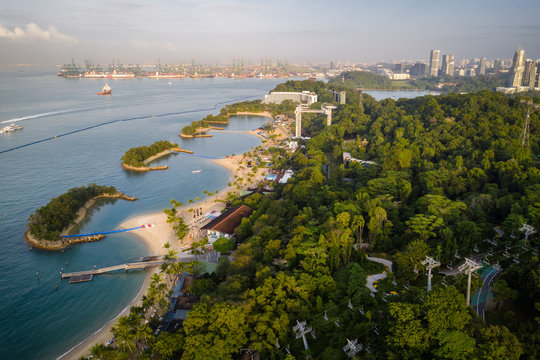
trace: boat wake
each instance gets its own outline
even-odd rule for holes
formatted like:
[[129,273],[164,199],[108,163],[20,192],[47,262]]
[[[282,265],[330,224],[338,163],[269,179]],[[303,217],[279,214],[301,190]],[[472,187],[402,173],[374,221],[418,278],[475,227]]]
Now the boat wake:
[[[174,115],[179,115],[204,111],[211,111],[217,109],[220,105],[232,103],[249,100],[258,97],[256,96],[252,96],[248,97],[230,100],[216,103],[213,107],[197,109],[166,113],[162,114],[146,115],[114,120],[109,121],[97,124],[83,128],[71,131],[61,134],[38,140],[25,144],[10,148],[0,151],[0,154],[6,153],[12,151],[23,148],[40,143],[53,140],[62,137],[75,134],[81,132],[107,125],[113,124],[119,122],[124,122],[143,119],[164,117]],[[64,110],[67,111],[81,111],[79,110]],[[10,122],[14,120],[9,120],[6,122]]]
[[45,117],[75,112],[91,110],[91,109],[95,109],[95,107],[87,107],[83,108],[80,108],[61,110],[43,113],[16,118],[11,119],[3,121],[0,122],[0,124],[17,122],[31,119],[35,119]]

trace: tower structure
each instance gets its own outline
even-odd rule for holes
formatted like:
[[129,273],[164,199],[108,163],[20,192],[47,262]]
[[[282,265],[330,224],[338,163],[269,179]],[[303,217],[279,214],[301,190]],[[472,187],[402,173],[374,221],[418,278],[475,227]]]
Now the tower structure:
[[467,288],[466,305],[469,306],[470,304],[470,296],[471,278],[471,273],[481,268],[481,265],[473,260],[466,258],[465,259],[465,263],[458,267],[459,272],[466,272],[468,275],[468,283]]
[[431,50],[430,57],[429,77],[430,76],[437,76],[438,74],[439,62],[440,54],[440,50]]
[[523,75],[525,67],[525,50],[518,49],[515,53],[513,59],[511,71],[510,76],[510,81],[509,85],[512,87],[518,87],[522,85]]
[[530,121],[530,116],[531,112],[535,111],[540,109],[540,105],[534,104],[532,101],[528,100],[521,100],[521,103],[525,105],[527,111],[521,135],[520,140],[521,145],[525,148],[529,146]]
[[443,55],[442,61],[442,65],[441,69],[443,75],[452,76],[453,76],[454,72],[455,63],[454,56],[453,54],[449,54],[447,55]]
[[536,75],[537,69],[536,64],[533,60],[528,60],[526,63],[525,68],[522,85],[528,87],[530,88],[528,89],[534,89],[536,81]]
[[482,57],[480,61],[479,71],[479,75],[483,76],[486,75],[486,61],[487,63],[486,57]]
[[434,258],[428,257],[426,254],[426,259],[420,263],[425,266],[428,271],[428,280],[427,291],[429,292],[431,289],[432,269],[436,267],[440,266],[440,262],[433,259]]

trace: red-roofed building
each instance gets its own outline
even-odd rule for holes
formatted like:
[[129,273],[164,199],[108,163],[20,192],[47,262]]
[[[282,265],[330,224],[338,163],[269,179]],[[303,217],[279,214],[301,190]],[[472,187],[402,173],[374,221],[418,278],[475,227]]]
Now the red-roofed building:
[[221,237],[229,238],[233,235],[234,231],[240,224],[243,218],[251,215],[253,211],[248,205],[240,205],[242,206],[232,208],[226,211],[222,214],[211,221],[200,229],[201,238],[208,237],[210,243]]

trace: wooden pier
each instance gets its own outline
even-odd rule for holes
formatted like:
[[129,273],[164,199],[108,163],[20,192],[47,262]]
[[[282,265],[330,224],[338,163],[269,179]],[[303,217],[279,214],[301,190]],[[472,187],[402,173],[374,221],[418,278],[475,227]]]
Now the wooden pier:
[[[146,261],[129,263],[107,267],[97,269],[74,272],[61,273],[61,279],[76,277],[80,277],[84,278],[89,275],[95,275],[104,274],[117,271],[124,270],[124,271],[140,269],[144,269],[152,267],[159,266],[166,262],[165,260],[158,260],[154,261]],[[90,280],[84,280],[87,281],[91,281],[91,277]]]

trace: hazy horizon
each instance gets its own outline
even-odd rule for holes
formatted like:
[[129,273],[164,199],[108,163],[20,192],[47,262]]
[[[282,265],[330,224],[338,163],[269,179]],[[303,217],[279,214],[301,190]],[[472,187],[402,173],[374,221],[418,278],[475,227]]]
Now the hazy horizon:
[[322,1],[278,0],[271,3],[250,1],[186,0],[181,1],[163,0],[148,3],[136,0],[79,2],[63,0],[40,1],[34,0],[21,0],[0,4],[0,64],[58,64],[70,62],[73,57],[78,64],[87,59],[105,65],[117,59],[122,63],[179,63],[195,61],[199,63],[229,63],[234,59],[242,58],[245,62],[259,63],[261,58],[287,60],[292,63],[327,63],[331,61],[369,62],[399,60],[428,60],[430,49],[440,49],[442,54],[454,54],[456,59],[480,57],[510,59],[518,46],[525,49],[527,58],[540,59],[540,26],[538,22],[540,2],[536,0],[517,0],[510,5],[507,1],[491,0],[440,2],[425,0],[388,0],[381,4],[370,1]]

